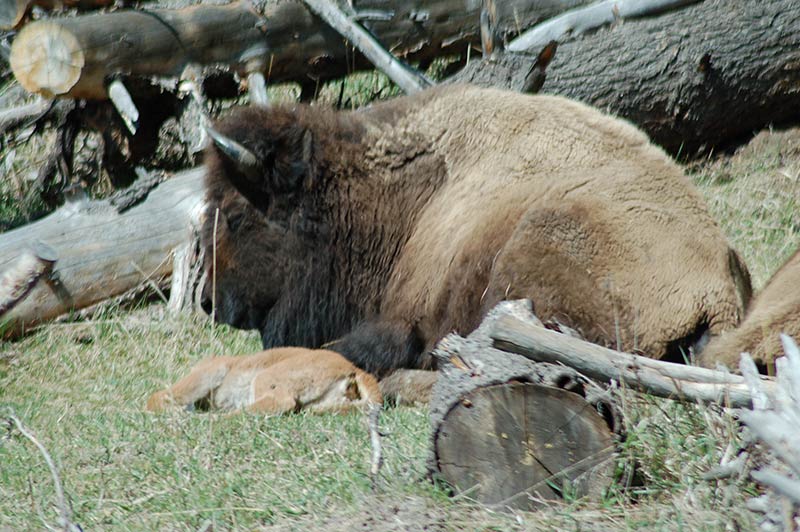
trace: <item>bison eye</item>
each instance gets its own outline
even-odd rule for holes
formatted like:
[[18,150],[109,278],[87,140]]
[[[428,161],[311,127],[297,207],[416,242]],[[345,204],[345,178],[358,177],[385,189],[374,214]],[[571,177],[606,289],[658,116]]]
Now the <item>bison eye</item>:
[[241,225],[244,219],[244,214],[235,214],[227,217],[227,223],[228,227],[231,232],[235,232]]

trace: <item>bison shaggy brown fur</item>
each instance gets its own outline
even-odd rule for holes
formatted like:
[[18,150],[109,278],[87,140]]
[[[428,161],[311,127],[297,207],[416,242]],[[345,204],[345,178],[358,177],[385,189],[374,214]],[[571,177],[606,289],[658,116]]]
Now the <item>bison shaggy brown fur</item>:
[[731,330],[712,340],[699,358],[700,363],[707,366],[713,366],[719,363],[732,368],[738,368],[741,353],[747,352],[762,369],[773,363],[776,358],[784,355],[779,333],[787,334],[800,340],[800,254],[800,249],[776,272],[760,293],[753,299],[741,324],[735,329]]
[[239,109],[217,125],[217,131],[255,155],[258,164],[241,165],[215,144],[207,151],[207,197],[210,209],[201,239],[210,263],[215,254],[217,263],[204,292],[206,309],[215,298],[216,318],[239,327],[261,329],[264,347],[287,345],[316,347],[345,336],[333,347],[363,368],[380,375],[396,367],[425,367],[427,358],[419,356],[451,330],[466,334],[478,325],[484,313],[502,299],[531,298],[542,321],[567,325],[595,343],[640,351],[657,358],[674,357],[708,333],[718,334],[737,325],[749,295],[749,276],[680,167],[629,123],[567,98],[450,85],[349,113],[302,105]]

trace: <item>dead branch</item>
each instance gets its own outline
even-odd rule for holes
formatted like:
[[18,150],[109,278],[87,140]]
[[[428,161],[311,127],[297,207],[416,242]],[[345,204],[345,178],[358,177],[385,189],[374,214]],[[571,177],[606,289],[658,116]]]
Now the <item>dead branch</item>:
[[[752,404],[752,396],[743,378],[718,371],[658,361],[635,355],[615,351],[530,324],[510,316],[502,316],[496,321],[490,333],[496,348],[519,354],[534,361],[562,364],[575,369],[588,377],[602,381],[615,380],[635,389],[666,398],[679,398],[699,402],[718,402],[734,407],[748,406]],[[772,381],[763,378],[762,382],[766,389],[775,386]]]
[[53,479],[56,496],[56,502],[59,512],[59,525],[64,532],[82,532],[82,529],[72,521],[71,512],[67,504],[58,471],[52,458],[47,450],[42,443],[37,440],[33,434],[28,431],[16,415],[9,413],[8,418],[16,427],[20,433],[37,447],[44,458],[47,464]]
[[4,133],[8,130],[12,129],[25,122],[34,121],[46,112],[52,103],[42,98],[37,101],[16,107],[0,111],[0,134]]
[[[800,514],[800,451],[797,447],[798,431],[800,424],[800,350],[797,345],[789,336],[781,335],[785,356],[776,360],[777,383],[771,390],[764,386],[762,380],[748,379],[752,395],[759,398],[752,410],[744,410],[738,415],[760,444],[752,449],[759,454],[763,465],[759,470],[749,472],[752,479],[768,488],[766,494],[748,501],[748,509],[763,514],[761,528],[765,530],[796,530]],[[740,368],[743,374],[752,374],[756,368],[749,354],[741,353]]]
[[546,45],[549,41],[558,41],[568,36],[574,37],[586,32],[614,22],[619,19],[630,18],[659,14],[665,11],[698,2],[700,0],[605,0],[580,8],[568,11],[536,26],[524,32],[510,43],[507,49],[513,52],[523,52]]
[[381,435],[379,429],[379,421],[382,405],[378,404],[370,404],[368,412],[368,428],[370,436],[371,448],[370,477],[373,489],[375,489],[379,472],[383,462],[381,442]]
[[377,69],[383,72],[405,92],[410,94],[420,91],[432,84],[423,75],[404,65],[382,47],[379,42],[362,27],[345,14],[329,0],[304,0],[307,5],[329,25],[347,39],[370,60]]

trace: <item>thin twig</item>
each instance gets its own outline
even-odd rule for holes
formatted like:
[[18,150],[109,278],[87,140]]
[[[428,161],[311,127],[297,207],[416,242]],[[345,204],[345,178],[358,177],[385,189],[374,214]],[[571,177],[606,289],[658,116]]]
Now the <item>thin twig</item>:
[[381,443],[381,435],[379,431],[379,421],[382,405],[375,403],[369,404],[368,421],[368,425],[372,450],[370,468],[370,475],[373,491],[376,487],[377,477],[383,462]]
[[52,458],[45,447],[36,439],[34,435],[27,430],[18,417],[12,413],[8,414],[9,419],[16,427],[19,432],[36,446],[44,458],[49,468],[53,478],[56,495],[56,501],[59,512],[59,525],[64,531],[73,532],[83,531],[79,526],[72,522],[71,518],[71,514],[64,495],[60,478],[54,462]]

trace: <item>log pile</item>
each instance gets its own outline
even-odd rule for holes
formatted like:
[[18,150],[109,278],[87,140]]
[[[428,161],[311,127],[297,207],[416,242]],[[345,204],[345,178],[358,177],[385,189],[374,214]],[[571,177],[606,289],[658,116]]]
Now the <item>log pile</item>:
[[429,475],[450,485],[454,491],[501,508],[534,509],[545,501],[570,495],[580,497],[598,494],[611,483],[616,447],[624,433],[621,411],[617,406],[618,389],[627,388],[680,401],[717,404],[737,408],[764,404],[763,396],[778,394],[782,385],[752,372],[739,377],[725,372],[670,363],[606,349],[567,334],[546,329],[531,311],[530,300],[504,301],[489,312],[479,328],[465,339],[453,333],[441,341],[434,351],[440,370],[431,398],[431,420],[432,432],[428,464]]
[[534,509],[545,501],[560,498],[568,493],[579,497],[601,493],[612,481],[613,459],[620,423],[619,414],[609,393],[571,368],[545,363],[538,363],[493,348],[488,334],[497,319],[511,314],[535,326],[542,326],[532,313],[529,301],[503,302],[489,313],[479,328],[466,338],[451,334],[439,343],[434,353],[440,366],[439,377],[432,392],[431,409],[432,440],[428,466],[432,477],[444,481],[455,489],[483,503],[503,508]]

